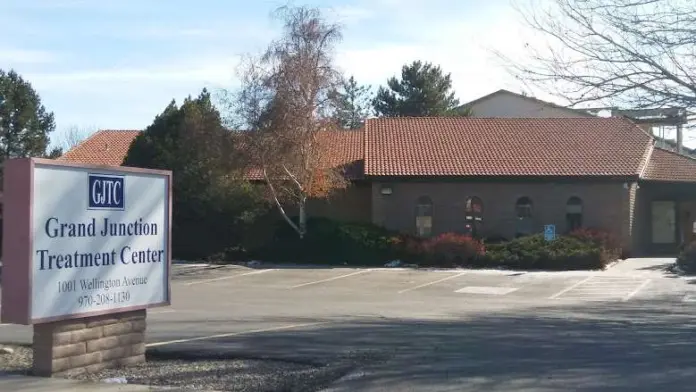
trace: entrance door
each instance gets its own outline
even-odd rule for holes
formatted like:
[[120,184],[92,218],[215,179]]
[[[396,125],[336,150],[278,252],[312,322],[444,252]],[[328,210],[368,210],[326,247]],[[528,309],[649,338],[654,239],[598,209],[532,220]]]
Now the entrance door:
[[678,206],[679,214],[680,242],[686,244],[693,242],[696,238],[696,201],[685,201],[679,203],[679,208]]
[[652,223],[652,243],[657,244],[672,244],[676,243],[676,203],[673,201],[653,201],[651,205]]

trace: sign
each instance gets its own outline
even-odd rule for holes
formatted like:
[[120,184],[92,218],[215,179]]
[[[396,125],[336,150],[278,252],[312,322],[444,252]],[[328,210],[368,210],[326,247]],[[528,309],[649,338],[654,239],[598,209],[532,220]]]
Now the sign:
[[89,209],[110,209],[123,210],[125,205],[124,198],[124,176],[112,176],[93,174],[89,174]]
[[556,239],[556,230],[555,225],[550,224],[544,226],[544,237],[546,241],[552,241]]
[[1,312],[3,322],[30,324],[170,305],[170,270],[171,172],[121,167],[93,167],[59,161],[39,159],[14,159],[5,162],[4,204],[2,298]]

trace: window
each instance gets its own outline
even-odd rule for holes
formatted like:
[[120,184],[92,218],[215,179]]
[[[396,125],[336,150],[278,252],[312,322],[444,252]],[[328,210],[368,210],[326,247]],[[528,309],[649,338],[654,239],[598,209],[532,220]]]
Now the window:
[[532,202],[530,198],[526,197],[522,197],[517,200],[515,206],[516,216],[517,218],[516,223],[516,237],[519,237],[527,235],[532,234],[534,229],[533,227],[532,210]]
[[430,236],[432,233],[432,227],[433,205],[432,201],[428,196],[423,196],[417,199],[416,206],[416,231],[417,235],[424,237],[425,236]]
[[532,217],[532,203],[530,198],[526,197],[522,197],[517,200],[516,205],[516,213],[518,219],[524,219]]
[[481,232],[482,226],[483,208],[483,204],[480,198],[476,197],[471,197],[466,200],[465,209],[465,216],[467,233],[470,233],[474,238],[478,238]]
[[583,223],[583,205],[582,200],[578,197],[573,197],[569,198],[566,204],[566,222],[568,231],[572,231],[581,227]]
[[466,204],[465,208],[466,216],[467,221],[481,221],[483,213],[483,204],[480,198],[476,197],[471,197],[466,200]]

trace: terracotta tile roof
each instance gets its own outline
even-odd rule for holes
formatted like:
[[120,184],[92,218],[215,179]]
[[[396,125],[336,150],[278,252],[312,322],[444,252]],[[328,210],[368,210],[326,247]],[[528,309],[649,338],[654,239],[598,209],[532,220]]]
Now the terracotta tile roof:
[[[363,150],[364,145],[363,140],[363,130],[338,130],[321,132],[317,136],[317,141],[320,146],[326,149],[322,155],[322,159],[325,163],[324,167],[331,168],[337,168],[343,170],[348,179],[355,180],[363,178],[364,169]],[[259,180],[264,179],[261,171],[252,169],[247,178],[254,180]]]
[[363,129],[359,130],[349,130],[329,131],[320,133],[318,137],[318,141],[321,146],[325,148],[326,166],[342,168],[345,172],[347,177],[351,179],[355,179],[362,178],[364,173],[364,156]]
[[141,131],[133,130],[100,130],[92,135],[84,141],[57,159],[96,165],[103,165],[120,166],[125,158],[131,143]]
[[696,182],[696,159],[673,152],[662,148],[654,148],[652,152],[648,166],[643,174],[642,179],[653,181],[680,182]]
[[619,118],[487,118],[444,117],[440,118],[384,118],[367,120],[365,128],[365,175],[373,176],[638,176],[644,165],[647,150],[652,142],[651,136],[627,120]]

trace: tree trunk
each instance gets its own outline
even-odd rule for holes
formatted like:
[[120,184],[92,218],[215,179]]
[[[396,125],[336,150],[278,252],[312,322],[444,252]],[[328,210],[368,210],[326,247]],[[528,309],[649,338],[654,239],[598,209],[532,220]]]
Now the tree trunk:
[[306,214],[305,201],[304,200],[300,203],[299,208],[299,230],[298,230],[301,240],[305,235],[307,231],[307,219]]

